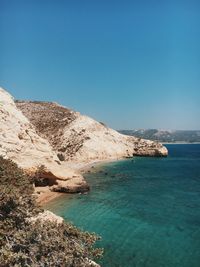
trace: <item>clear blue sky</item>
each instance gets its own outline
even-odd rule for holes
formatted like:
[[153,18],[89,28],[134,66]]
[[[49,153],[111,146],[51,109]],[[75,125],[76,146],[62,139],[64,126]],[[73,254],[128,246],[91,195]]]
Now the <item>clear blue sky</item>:
[[0,84],[18,99],[45,100],[53,100],[79,111],[107,124],[116,129],[149,128],[176,129],[200,129],[200,1],[169,0],[165,1],[157,0],[134,0],[130,1],[120,0],[0,0]]

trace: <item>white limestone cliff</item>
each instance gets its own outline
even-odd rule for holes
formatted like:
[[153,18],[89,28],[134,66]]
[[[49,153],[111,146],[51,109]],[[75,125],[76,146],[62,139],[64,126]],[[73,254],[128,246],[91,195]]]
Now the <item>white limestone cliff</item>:
[[77,164],[82,167],[86,164],[98,161],[107,160],[114,160],[126,157],[131,157],[135,155],[142,156],[167,156],[167,150],[162,144],[155,142],[134,137],[123,135],[107,127],[107,126],[77,112],[52,102],[26,101],[14,101],[12,96],[0,87],[0,153],[3,157],[11,159],[24,169],[34,173],[43,164],[45,167],[40,175],[52,181],[51,190],[61,192],[83,192],[88,190],[89,188],[83,177],[77,172],[73,168],[77,167]]
[[109,128],[105,125],[96,121],[88,116],[84,116],[79,113],[54,103],[49,102],[17,101],[16,105],[20,109],[36,128],[37,133],[48,140],[60,160],[67,162],[71,166],[75,163],[89,163],[95,161],[118,159],[124,157],[131,157],[135,155],[142,156],[166,156],[168,152],[166,148],[160,143],[121,134],[114,130]]
[[11,95],[0,87],[0,156],[11,159],[28,172],[35,172],[39,166],[44,165],[46,169],[40,175],[45,178],[49,178],[54,181],[55,186],[51,189],[55,191],[81,191],[81,186],[86,189],[88,189],[88,187],[82,176],[74,171],[68,168],[64,163],[60,163],[55,153],[47,140],[41,137],[36,133],[35,128],[16,106]]

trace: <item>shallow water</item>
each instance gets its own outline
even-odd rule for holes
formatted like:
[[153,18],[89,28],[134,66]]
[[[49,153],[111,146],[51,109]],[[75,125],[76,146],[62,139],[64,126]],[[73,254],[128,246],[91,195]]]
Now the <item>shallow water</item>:
[[84,175],[91,186],[91,192],[86,195],[77,195],[63,196],[48,204],[49,209],[85,230],[95,232],[102,236],[102,240],[98,244],[99,247],[104,247],[105,251],[103,259],[99,261],[103,267],[200,267],[200,144],[190,145],[168,145],[169,153],[169,158],[138,158],[102,165],[92,169],[91,173]]

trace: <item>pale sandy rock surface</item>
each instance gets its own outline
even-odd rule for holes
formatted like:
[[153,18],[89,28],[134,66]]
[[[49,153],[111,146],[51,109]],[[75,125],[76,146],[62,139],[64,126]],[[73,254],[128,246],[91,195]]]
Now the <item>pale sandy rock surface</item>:
[[21,111],[17,109],[14,102],[12,97],[7,92],[0,88],[0,154],[6,157],[14,160],[20,166],[24,168],[28,168],[39,165],[44,164],[46,165],[54,163],[57,158],[55,154],[52,150],[47,140],[44,139],[37,135],[33,126],[29,122],[27,118],[23,115]]
[[124,135],[121,134],[116,131],[109,128],[107,126],[79,113],[54,103],[49,102],[21,101],[17,101],[16,104],[19,109],[24,113],[36,128],[38,134],[46,138],[52,146],[58,157],[62,161],[66,161],[69,165],[73,166],[74,163],[87,163],[95,161],[118,159],[124,157],[130,157],[134,155],[149,156],[167,156],[167,149],[162,144],[155,142]]
[[[35,194],[40,196],[40,201],[44,202],[50,198],[56,197],[56,192],[83,192],[89,189],[87,184],[79,172],[69,168],[70,167],[82,168],[90,163],[95,162],[119,159],[124,157],[141,156],[167,156],[168,152],[166,148],[160,143],[129,136],[122,135],[116,131],[109,128],[105,125],[70,109],[51,102],[25,101],[17,101],[14,103],[12,96],[0,87],[0,153],[3,157],[11,159],[28,172],[34,172],[40,165],[44,165],[46,169],[42,172],[41,176],[55,181],[54,185],[48,187],[35,189]],[[34,221],[38,219],[55,221],[62,224],[63,219],[48,211],[46,211],[31,219]],[[94,262],[90,261],[91,266],[99,266]]]
[[88,262],[90,265],[90,267],[100,267],[100,265],[95,262],[91,260],[88,260]]
[[154,155],[158,156],[164,155],[167,151],[162,145],[154,142],[140,139],[123,135],[90,118],[86,116],[79,115],[69,126],[65,128],[62,140],[62,145],[64,148],[68,145],[71,135],[75,132],[80,140],[81,146],[73,153],[68,155],[68,161],[85,162],[89,162],[97,160],[107,160],[118,159],[124,157],[131,157],[134,155]]
[[44,221],[47,221],[56,222],[57,224],[61,224],[65,221],[64,220],[62,217],[58,216],[51,212],[47,210],[44,211],[40,213],[36,216],[31,218],[32,219],[29,219],[30,222],[34,222],[38,220],[46,222]]
[[27,171],[33,172],[41,165],[45,165],[45,172],[41,173],[41,177],[48,178],[55,180],[54,188],[58,187],[60,191],[62,189],[68,192],[76,192],[76,188],[80,192],[81,185],[83,185],[83,191],[86,187],[86,183],[84,179],[80,174],[69,168],[65,163],[61,163],[48,141],[37,134],[35,128],[24,115],[16,106],[11,95],[0,87],[0,153],[3,157],[11,159],[21,167]]
[[49,186],[37,186],[39,187],[35,187],[35,192],[34,194],[37,200],[37,203],[41,205],[43,205],[49,202],[50,201],[51,201],[61,195],[57,192],[53,192],[51,191]]
[[53,102],[27,101],[14,101],[10,94],[1,88],[0,91],[0,155],[11,159],[28,172],[35,172],[39,165],[44,165],[45,169],[40,174],[41,177],[54,181],[50,190],[57,192],[67,192],[71,193],[78,192],[84,192],[90,189],[84,179],[78,170],[90,163],[104,161],[120,159],[124,157],[131,157],[135,155],[142,156],[167,156],[167,149],[159,143],[151,141],[120,134],[116,131],[109,128],[107,126],[77,112]]

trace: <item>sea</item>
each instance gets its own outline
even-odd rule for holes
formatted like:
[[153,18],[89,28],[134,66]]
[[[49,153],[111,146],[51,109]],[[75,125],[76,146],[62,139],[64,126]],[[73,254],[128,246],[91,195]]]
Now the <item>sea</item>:
[[169,156],[165,158],[139,157],[103,164],[97,165],[84,175],[91,188],[90,192],[87,194],[64,195],[48,203],[46,207],[58,215],[62,216],[66,220],[71,222],[83,230],[97,233],[102,238],[95,246],[104,248],[104,254],[103,258],[96,261],[103,267],[200,267],[200,144],[176,144],[171,145],[166,145],[169,152]]

